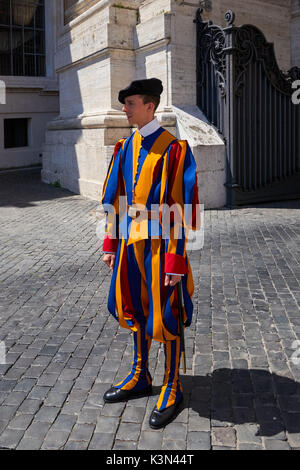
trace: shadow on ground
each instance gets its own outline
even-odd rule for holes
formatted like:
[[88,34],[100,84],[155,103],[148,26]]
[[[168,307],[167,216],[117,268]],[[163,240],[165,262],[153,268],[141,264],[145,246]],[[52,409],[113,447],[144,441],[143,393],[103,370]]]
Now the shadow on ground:
[[[231,209],[235,211],[241,210],[252,209],[277,209],[275,208],[282,209],[300,209],[300,199],[289,199],[287,200],[275,201],[257,202],[255,203],[236,206],[235,206]],[[216,210],[230,210],[229,208],[224,206],[225,207],[219,208],[214,209]]]
[[69,190],[41,182],[41,169],[31,169],[27,170],[0,173],[0,207],[8,206],[15,207],[24,207],[35,206],[34,202],[37,202],[62,198],[71,197],[75,194],[69,191]]
[[[263,370],[249,369],[234,369],[222,368],[204,376],[180,376],[184,394],[184,399],[179,413],[187,407],[195,411],[198,415],[215,421],[214,426],[221,426],[233,424],[256,424],[260,427],[256,436],[278,436],[281,432],[300,433],[300,384],[294,380]],[[159,395],[160,387],[153,387],[153,395]]]

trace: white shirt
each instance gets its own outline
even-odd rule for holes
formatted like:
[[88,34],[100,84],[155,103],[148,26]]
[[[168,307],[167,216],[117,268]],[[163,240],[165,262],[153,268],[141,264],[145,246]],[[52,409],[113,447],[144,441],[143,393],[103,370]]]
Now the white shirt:
[[141,128],[137,130],[142,137],[146,137],[150,135],[155,132],[161,127],[156,117],[154,119]]

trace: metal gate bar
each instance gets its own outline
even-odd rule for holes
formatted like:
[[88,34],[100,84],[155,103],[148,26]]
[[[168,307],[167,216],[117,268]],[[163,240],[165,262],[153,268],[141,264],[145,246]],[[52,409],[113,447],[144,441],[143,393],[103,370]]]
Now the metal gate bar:
[[263,33],[253,25],[245,25],[237,27],[233,24],[235,16],[231,10],[224,15],[227,22],[225,29],[208,21],[202,21],[201,14],[203,10],[199,9],[195,20],[197,27],[197,103],[211,124],[215,126],[222,135],[226,146],[227,190],[227,206],[232,207],[238,205],[261,201],[300,198],[300,105],[293,104],[292,99],[293,90],[292,81],[300,79],[300,68],[294,67],[286,72],[280,71],[275,57],[273,44],[267,42]]

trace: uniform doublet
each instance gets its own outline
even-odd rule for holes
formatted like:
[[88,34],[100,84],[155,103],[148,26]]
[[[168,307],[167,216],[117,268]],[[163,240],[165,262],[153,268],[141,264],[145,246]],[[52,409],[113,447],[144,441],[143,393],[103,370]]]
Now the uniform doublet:
[[[108,213],[106,224],[106,234],[102,251],[117,253],[108,298],[108,310],[119,322],[121,326],[134,331],[134,349],[132,370],[126,378],[114,387],[125,389],[142,389],[151,383],[151,376],[148,370],[148,353],[152,339],[164,343],[166,362],[164,385],[157,405],[158,409],[163,409],[177,402],[182,398],[182,388],[178,378],[180,355],[180,346],[178,324],[177,289],[173,286],[164,286],[165,273],[181,274],[184,302],[184,322],[186,327],[191,324],[193,309],[192,298],[194,287],[191,269],[186,250],[186,230],[197,230],[198,193],[195,161],[187,141],[177,139],[164,129],[155,120],[151,122],[155,130],[145,137],[137,130],[128,138],[117,142],[109,167],[103,188],[102,202],[105,211],[108,205],[113,206],[115,214]],[[119,196],[127,196],[127,206],[140,205],[150,211],[154,205],[158,206],[165,204],[170,207],[176,203],[182,210],[182,217],[179,221],[171,211],[171,223],[166,233],[161,213],[156,223],[147,218],[138,226],[139,222],[125,214],[120,213]],[[181,237],[175,234],[181,229]]]

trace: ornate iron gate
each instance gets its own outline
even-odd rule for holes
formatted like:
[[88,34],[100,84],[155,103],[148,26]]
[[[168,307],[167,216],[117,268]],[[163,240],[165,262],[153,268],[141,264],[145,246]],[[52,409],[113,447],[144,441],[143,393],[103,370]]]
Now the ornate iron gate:
[[295,91],[292,87],[293,81],[300,79],[300,68],[294,67],[287,72],[280,71],[275,57],[273,44],[267,42],[263,33],[256,26],[248,25],[237,27],[233,24],[235,16],[231,10],[224,15],[227,22],[225,29],[208,21],[202,21],[201,14],[203,10],[199,9],[196,16],[197,32],[197,104],[211,122],[223,136],[226,145],[227,163],[227,206],[231,207],[254,202],[300,198],[300,104],[293,104],[292,95]]

